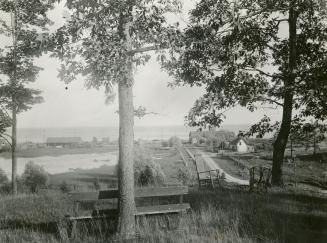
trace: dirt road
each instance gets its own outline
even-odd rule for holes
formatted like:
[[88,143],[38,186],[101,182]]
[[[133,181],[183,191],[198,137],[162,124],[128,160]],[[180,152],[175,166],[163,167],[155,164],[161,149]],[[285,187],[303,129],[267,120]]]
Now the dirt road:
[[218,159],[218,163],[213,160],[208,153],[198,150],[196,150],[196,155],[201,157],[206,164],[206,165],[210,170],[214,170],[218,169],[220,172],[225,174],[226,180],[228,182],[235,183],[241,185],[249,185],[249,181],[247,180],[243,180],[232,176],[224,171],[219,165],[219,161]]

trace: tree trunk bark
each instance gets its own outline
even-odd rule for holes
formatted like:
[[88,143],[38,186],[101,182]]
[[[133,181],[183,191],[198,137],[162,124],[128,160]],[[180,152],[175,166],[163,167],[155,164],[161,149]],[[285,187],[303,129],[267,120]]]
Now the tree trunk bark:
[[274,144],[273,155],[272,178],[272,184],[276,186],[280,186],[283,184],[282,175],[282,169],[285,151],[291,127],[293,104],[293,97],[294,95],[293,90],[295,81],[295,77],[294,72],[296,68],[296,42],[297,34],[296,30],[297,20],[297,14],[294,9],[294,6],[297,0],[293,0],[290,4],[291,4],[289,12],[289,57],[288,72],[287,77],[284,81],[285,91],[284,95],[283,112],[281,127],[276,140]]
[[13,195],[17,195],[17,159],[16,154],[17,136],[17,112],[16,107],[13,107],[12,114],[12,140],[11,147],[12,165],[12,193]]
[[[119,204],[118,234],[123,238],[128,239],[134,237],[135,233],[135,212],[136,210],[134,196],[134,175],[133,156],[134,134],[133,130],[134,122],[133,90],[133,69],[131,57],[128,57],[125,73],[125,79],[123,82],[119,82],[119,115],[120,119],[119,142],[119,151],[118,174]],[[131,45],[129,33],[129,24],[126,24],[124,28],[127,50],[131,49]]]
[[[16,155],[17,135],[17,105],[15,104],[16,98],[15,99],[15,94],[12,94],[12,141],[11,145],[12,165],[12,195],[16,195],[17,193],[17,159]],[[14,64],[13,72],[13,76],[11,80],[12,90],[13,93],[17,82],[17,66],[16,68],[17,62],[17,0],[14,0],[14,10],[11,17],[12,17],[11,21],[12,29],[13,51],[13,66]]]

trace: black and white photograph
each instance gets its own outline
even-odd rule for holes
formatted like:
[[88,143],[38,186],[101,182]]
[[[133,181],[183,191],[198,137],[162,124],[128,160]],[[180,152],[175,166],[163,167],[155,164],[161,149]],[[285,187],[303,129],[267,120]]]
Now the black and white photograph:
[[0,0],[0,243],[231,243],[327,243],[327,0]]

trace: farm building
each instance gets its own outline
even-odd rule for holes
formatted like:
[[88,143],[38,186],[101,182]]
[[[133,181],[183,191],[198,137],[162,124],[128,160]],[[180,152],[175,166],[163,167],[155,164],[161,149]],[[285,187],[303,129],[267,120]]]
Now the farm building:
[[75,147],[79,146],[82,142],[82,139],[79,137],[50,137],[48,138],[46,143],[48,147]]
[[249,144],[250,143],[243,138],[239,137],[238,138],[232,141],[229,145],[231,150],[233,150],[240,153],[250,152],[254,152],[254,146]]

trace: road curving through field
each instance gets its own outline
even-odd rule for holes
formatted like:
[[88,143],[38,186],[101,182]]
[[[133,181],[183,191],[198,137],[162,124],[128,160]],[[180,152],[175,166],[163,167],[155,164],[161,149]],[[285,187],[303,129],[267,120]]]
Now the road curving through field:
[[196,155],[201,156],[203,160],[210,169],[211,170],[217,170],[217,168],[220,172],[225,174],[226,180],[228,182],[237,184],[242,185],[249,185],[249,181],[248,180],[244,180],[234,177],[231,175],[225,172],[219,165],[219,161],[218,159],[218,163],[211,158],[210,155],[202,151],[198,150],[196,150]]

